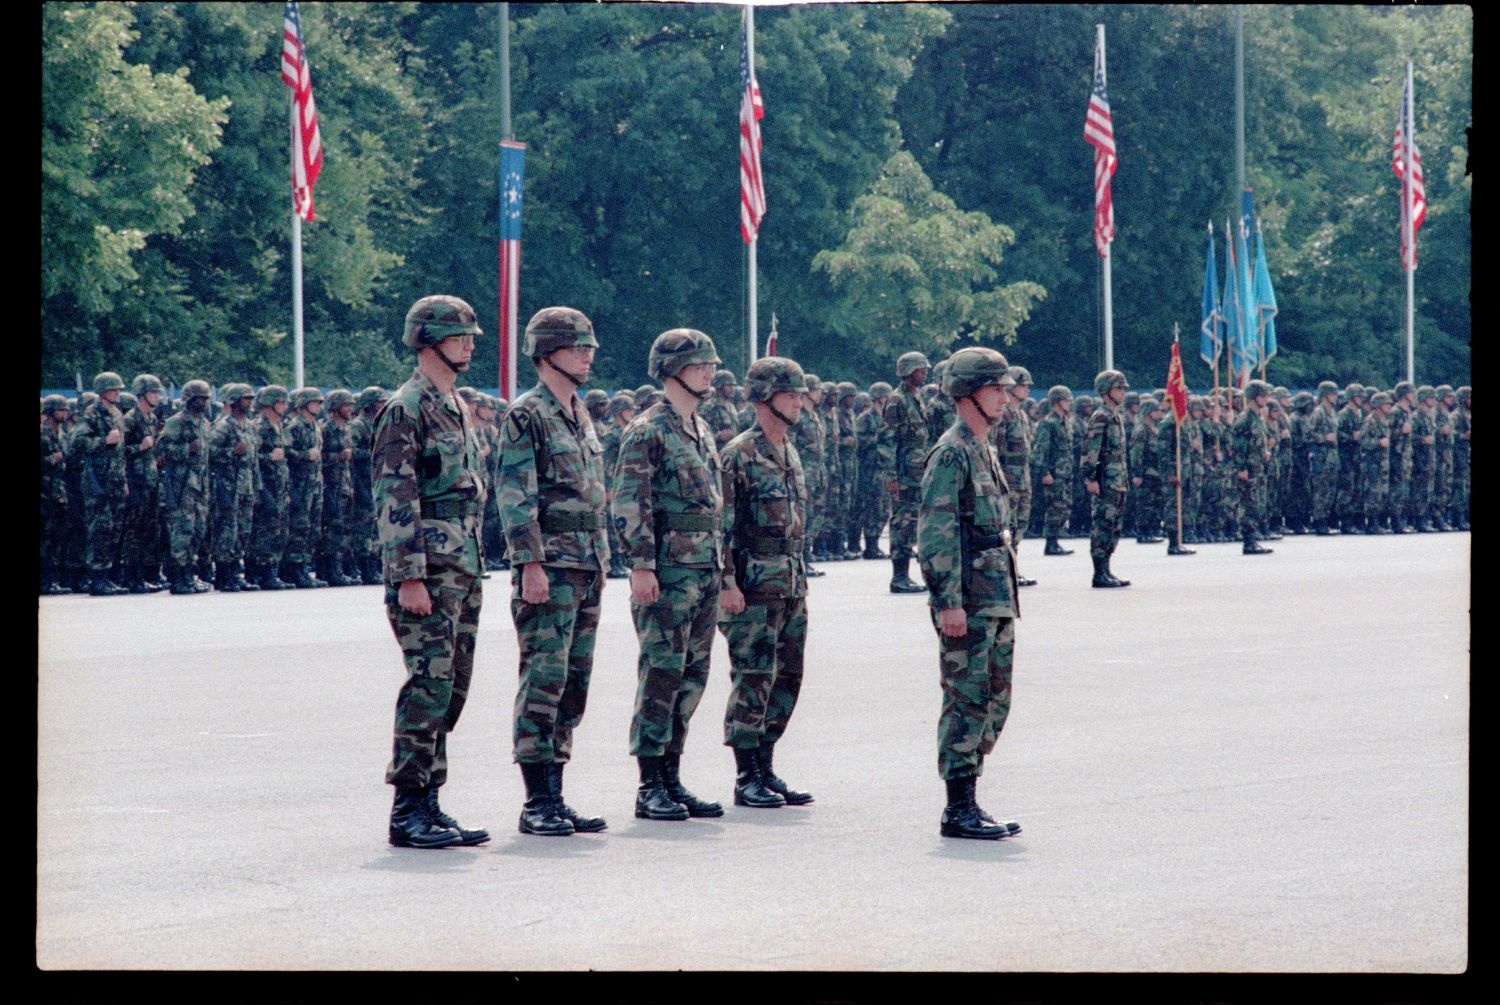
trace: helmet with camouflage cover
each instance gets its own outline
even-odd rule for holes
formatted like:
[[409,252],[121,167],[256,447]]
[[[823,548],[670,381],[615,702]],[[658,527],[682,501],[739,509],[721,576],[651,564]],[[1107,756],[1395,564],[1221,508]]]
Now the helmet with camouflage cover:
[[150,391],[165,393],[165,388],[160,379],[154,375],[147,373],[136,375],[131,384],[131,393],[138,397]]
[[759,358],[750,366],[745,379],[745,389],[747,400],[751,402],[769,402],[776,393],[807,393],[811,383],[799,364],[788,357],[776,356]]
[[1033,384],[1033,379],[1028,369],[1022,366],[1016,365],[1010,368],[1012,377],[1016,385],[1020,386],[1029,387]]
[[716,371],[711,381],[711,387],[715,389],[726,387],[732,387],[737,383],[732,372],[726,369],[721,369]]
[[1369,385],[1363,385],[1362,389],[1364,398],[1368,399],[1380,390],[1379,388]]
[[837,390],[840,400],[855,397],[858,393],[858,388],[850,381],[839,381],[837,384]]
[[1416,399],[1418,403],[1428,400],[1434,400],[1437,396],[1435,388],[1429,385],[1422,385],[1417,388],[1416,393]]
[[951,356],[950,357],[940,360],[930,368],[927,384],[934,386],[941,391],[943,387],[944,376],[947,372]]
[[98,373],[94,378],[92,386],[95,394],[101,395],[110,390],[124,390],[125,384],[119,374],[109,371]]
[[1291,392],[1286,386],[1276,385],[1273,389],[1274,395],[1279,399],[1285,400],[1291,398]]
[[1304,391],[1300,391],[1292,396],[1291,403],[1292,408],[1298,411],[1305,411],[1311,408],[1316,402],[1316,400],[1311,392]]
[[821,379],[814,373],[804,372],[804,383],[805,389],[809,392],[816,392],[821,393]]
[[266,408],[271,407],[280,402],[289,401],[290,397],[288,390],[284,386],[277,384],[269,384],[260,388],[257,393],[255,405],[259,408]]
[[1435,393],[1440,401],[1454,394],[1454,390],[1452,386],[1447,384],[1440,384],[1435,389]]
[[228,406],[247,398],[254,398],[255,392],[250,385],[240,382],[225,383],[220,392],[220,400]]
[[868,392],[862,391],[857,391],[855,397],[855,406],[857,410],[862,410],[871,406],[872,402],[871,396]]
[[541,309],[532,316],[524,331],[521,354],[530,359],[543,358],[560,349],[577,346],[598,348],[599,344],[590,319],[580,311],[569,307],[555,306]]
[[1455,395],[1460,403],[1471,401],[1472,395],[1472,387],[1468,385],[1462,385],[1456,389]]
[[1094,392],[1101,397],[1115,388],[1123,388],[1128,390],[1129,385],[1124,374],[1118,370],[1110,369],[1099,372],[1094,379]]
[[329,392],[325,400],[325,409],[330,412],[336,411],[344,405],[352,405],[354,401],[354,394],[348,389],[339,388]]
[[599,388],[594,388],[586,392],[583,399],[586,408],[592,412],[597,408],[601,408],[607,405],[609,398],[608,392]]
[[449,295],[434,295],[421,298],[414,303],[406,315],[402,341],[407,346],[417,350],[434,346],[446,338],[465,335],[480,336],[482,332],[473,308],[462,299]]
[[196,398],[213,399],[213,390],[207,381],[200,379],[194,379],[186,382],[183,386],[179,397],[184,403],[191,399]]
[[1050,405],[1054,405],[1059,402],[1064,401],[1071,401],[1073,397],[1071,390],[1067,386],[1059,384],[1051,387],[1047,393],[1047,400]]
[[321,402],[325,399],[320,389],[311,386],[304,386],[291,393],[290,398],[291,405],[294,410],[299,410],[314,402]]
[[1379,391],[1371,395],[1369,404],[1373,407],[1377,407],[1381,405],[1389,405],[1394,403],[1390,392]]
[[1143,414],[1148,416],[1163,411],[1162,403],[1156,398],[1150,395],[1142,395],[1140,399],[1141,410]]
[[495,400],[496,411],[503,414],[509,407],[510,402],[506,398],[497,396]]
[[1410,381],[1406,380],[1402,380],[1395,385],[1393,397],[1398,401],[1409,394],[1414,394],[1416,390],[1416,386]]
[[878,381],[871,384],[868,390],[869,395],[873,399],[887,397],[893,393],[893,388],[889,383],[882,381]]
[[901,355],[898,359],[896,365],[896,376],[903,379],[916,371],[924,369],[931,370],[931,365],[926,356],[920,352],[912,351]]
[[710,337],[701,331],[687,328],[676,328],[664,332],[658,336],[651,346],[648,357],[648,375],[654,379],[663,380],[676,376],[685,366],[700,364],[717,364],[722,362]]
[[984,386],[1012,386],[1015,382],[1009,372],[1009,366],[1004,356],[993,348],[982,346],[967,346],[957,351],[945,361],[947,365],[943,376],[942,391],[955,400],[970,396]]
[[[482,394],[478,389],[471,386],[463,386],[455,389],[455,393],[468,404],[471,406],[475,406],[481,403]],[[331,404],[325,404],[325,407],[332,408]]]
[[122,391],[117,401],[118,407],[123,411],[129,411],[136,408],[138,401],[135,395],[128,391]]
[[69,401],[64,395],[55,393],[44,396],[40,404],[40,409],[41,413],[47,413],[60,410],[67,410],[71,407]]
[[373,406],[377,406],[386,400],[387,394],[383,388],[377,385],[364,387],[355,398],[357,410],[364,411]]
[[1135,391],[1128,391],[1124,398],[1123,404],[1127,409],[1133,407],[1139,407],[1141,403],[1141,396],[1139,392]]
[[838,387],[835,381],[827,380],[823,380],[820,385],[820,389],[824,396],[825,400],[832,402],[837,397]]
[[1317,385],[1316,396],[1319,400],[1330,394],[1339,394],[1339,389],[1336,383],[1330,380],[1324,380]]
[[1267,382],[1257,379],[1253,379],[1247,383],[1244,389],[1244,394],[1247,399],[1266,397],[1270,397],[1273,393],[1273,389]]
[[607,417],[613,418],[627,411],[637,411],[637,404],[634,395],[628,391],[619,391],[609,401],[606,410]]

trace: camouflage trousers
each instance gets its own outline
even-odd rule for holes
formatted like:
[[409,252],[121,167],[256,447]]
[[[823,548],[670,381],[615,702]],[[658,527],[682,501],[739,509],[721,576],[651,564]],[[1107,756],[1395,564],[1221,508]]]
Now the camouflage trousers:
[[275,566],[279,564],[286,553],[289,524],[289,500],[286,495],[262,489],[257,495],[253,516],[251,536],[247,546],[248,557],[256,564]]
[[39,565],[40,577],[43,582],[62,577],[66,563],[66,552],[69,530],[69,517],[67,503],[42,497],[39,501]]
[[902,484],[894,501],[890,523],[890,532],[891,558],[908,559],[914,556],[914,548],[919,514],[921,489],[919,485],[909,486]]
[[321,515],[322,532],[318,541],[317,553],[319,558],[338,559],[355,553],[353,528],[350,520],[353,497],[352,489],[347,480],[339,480],[332,484],[325,483],[322,500]]
[[[1361,484],[1363,491],[1363,513],[1370,520],[1378,519],[1385,514],[1389,487],[1389,471],[1387,466],[1372,460],[1366,463],[1362,471]],[[1380,451],[1367,451],[1368,454],[1378,454]]]
[[1430,463],[1422,467],[1414,465],[1409,483],[1408,497],[1406,508],[1407,522],[1414,526],[1426,519],[1430,510],[1434,483],[1434,469]]
[[633,757],[682,753],[689,723],[707,685],[714,629],[717,618],[720,571],[716,568],[695,568],[663,563],[656,570],[660,593],[656,602],[645,606],[632,601],[631,612],[639,640],[638,683],[630,729],[630,752]]
[[94,572],[106,572],[119,560],[122,543],[125,498],[118,494],[110,492],[87,498],[85,516],[86,549],[84,558],[87,568]]
[[1127,493],[1123,491],[1112,491],[1101,487],[1098,495],[1092,496],[1091,514],[1090,553],[1093,558],[1107,558],[1117,547],[1123,527],[1123,516]]
[[1072,532],[1079,535],[1090,534],[1092,526],[1093,497],[1087,492],[1081,475],[1075,475],[1072,488],[1072,509],[1069,521],[1069,525]]
[[289,563],[309,563],[317,553],[322,535],[322,503],[323,487],[320,481],[294,482],[291,488],[287,527],[287,539],[284,557]]
[[[1015,631],[1013,618],[979,617],[971,613],[967,617],[967,634],[954,639],[938,632],[940,644],[940,676],[942,703],[938,724],[938,771],[944,780],[982,775],[984,757],[991,753],[1006,722],[1010,707]],[[938,611],[929,607],[929,613],[935,628],[939,625]]]
[[1410,491],[1411,469],[1409,461],[1402,461],[1399,465],[1393,461],[1390,466],[1389,481],[1386,497],[1386,514],[1392,518],[1392,522],[1404,519]]
[[[889,495],[874,479],[876,474],[872,473],[869,480],[862,485],[860,493],[860,525],[867,542],[877,542],[890,516],[891,508]],[[866,470],[861,467],[862,479]]]
[[1352,450],[1340,450],[1338,480],[1335,505],[1336,511],[1341,519],[1350,519],[1363,514],[1363,505],[1360,492],[1360,456],[1356,447]]
[[1052,538],[1060,536],[1066,531],[1072,508],[1071,480],[1055,479],[1052,485],[1042,485],[1043,533],[1045,537]]
[[1242,538],[1255,534],[1272,522],[1271,499],[1270,495],[1272,487],[1267,474],[1252,472],[1248,481],[1236,479],[1239,503],[1239,531]]
[[763,742],[775,742],[782,738],[797,701],[802,682],[807,625],[806,597],[747,601],[744,612],[719,617],[719,627],[726,639],[731,662],[731,689],[724,720],[725,746],[753,749]]
[[1338,485],[1341,479],[1341,473],[1338,467],[1338,455],[1331,448],[1320,455],[1315,452],[1310,460],[1308,476],[1310,499],[1309,512],[1314,522],[1328,519],[1332,514]]
[[138,482],[133,484],[124,502],[121,533],[121,561],[130,564],[154,565],[161,560],[163,521],[160,485]]
[[1004,474],[1010,487],[1011,523],[1013,543],[1018,546],[1029,528],[1032,505],[1032,494],[1029,473],[1025,466],[1014,470],[1006,470]]
[[[1162,529],[1166,495],[1165,491],[1166,486],[1162,478],[1156,475],[1143,475],[1140,486],[1132,489],[1130,496],[1137,500],[1135,529],[1140,537],[1158,533]],[[1175,511],[1172,518],[1175,526]]]
[[254,505],[255,497],[253,491],[236,494],[224,493],[221,498],[217,498],[211,513],[212,550],[215,562],[235,562],[245,557],[247,545],[253,528]]
[[209,499],[200,493],[185,492],[177,499],[177,505],[167,516],[170,560],[179,568],[190,568],[196,560],[206,541],[209,510]]
[[513,714],[513,759],[518,763],[566,763],[570,759],[574,729],[582,722],[590,684],[604,575],[596,570],[542,566],[549,580],[549,598],[541,604],[530,604],[521,599],[522,568],[512,568],[511,612],[520,652],[518,685]]
[[386,771],[386,782],[404,789],[443,785],[447,777],[446,737],[455,727],[464,706],[471,681],[482,596],[482,581],[477,577],[452,571],[425,581],[434,606],[430,615],[418,616],[405,611],[397,602],[398,587],[387,585],[385,595],[387,617],[402,652],[407,678],[396,699],[392,759]]

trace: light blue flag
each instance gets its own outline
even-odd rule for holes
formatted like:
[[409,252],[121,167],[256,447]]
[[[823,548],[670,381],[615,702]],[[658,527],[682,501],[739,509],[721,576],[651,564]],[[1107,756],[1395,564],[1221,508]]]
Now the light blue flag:
[[1200,343],[1200,356],[1207,364],[1216,369],[1221,349],[1221,330],[1222,322],[1217,287],[1217,272],[1212,225],[1210,221],[1207,228],[1208,244],[1204,278]]
[[[1225,310],[1232,314],[1230,330],[1226,336],[1229,343],[1231,368],[1237,386],[1242,384],[1248,373],[1258,365],[1258,352],[1257,317],[1254,298],[1251,265],[1248,252],[1246,229],[1242,226],[1232,230],[1230,258],[1226,276]],[[1228,302],[1232,295],[1233,303]]]
[[1278,310],[1267,265],[1262,231],[1257,220],[1256,237],[1256,255],[1254,271],[1254,295],[1258,332],[1258,341],[1262,359],[1268,361],[1276,355],[1277,349],[1274,319]]

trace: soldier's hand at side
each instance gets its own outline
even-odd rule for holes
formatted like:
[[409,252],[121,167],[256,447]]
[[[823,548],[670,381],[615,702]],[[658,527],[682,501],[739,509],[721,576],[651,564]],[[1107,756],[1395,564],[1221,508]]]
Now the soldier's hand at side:
[[403,580],[398,589],[398,601],[403,610],[418,616],[426,616],[432,613],[432,601],[424,581],[420,579]]
[[1046,473],[1041,480],[1043,485],[1051,486],[1054,482],[1054,477],[1050,473]]
[[720,591],[719,600],[719,607],[722,614],[737,614],[744,611],[746,602],[743,592],[738,587],[729,587]]
[[1138,487],[1142,484],[1142,477],[1138,476],[1131,477],[1131,483],[1133,486]]
[[150,449],[154,442],[154,437],[149,435],[142,439],[139,445],[139,450],[144,451]]
[[535,605],[545,603],[550,597],[550,584],[544,568],[540,562],[531,562],[523,565],[521,581],[522,587],[522,599],[525,603]]
[[1381,437],[1378,442],[1380,446],[1388,448],[1390,446],[1390,442],[1389,437]]
[[119,443],[122,437],[120,429],[111,429],[105,438],[104,442],[108,445],[114,445]]
[[1239,470],[1236,475],[1239,481],[1249,482],[1250,478],[1248,470]]
[[1100,489],[1099,483],[1095,481],[1085,480],[1084,484],[1087,492],[1092,495],[1099,495]]
[[939,611],[939,625],[941,633],[945,636],[953,638],[964,637],[967,633],[967,620],[965,610],[961,607],[943,609]]
[[885,483],[885,490],[891,495],[895,496],[899,495],[899,482],[894,480]]
[[317,461],[321,459],[321,450],[318,448],[311,448],[308,452],[308,459],[311,461]]
[[352,448],[344,448],[341,453],[341,459],[347,461],[352,458]]
[[246,453],[248,448],[244,440],[240,440],[236,442],[232,452],[237,455],[242,455]]
[[630,574],[631,597],[634,602],[642,604],[651,604],[656,602],[659,596],[659,585],[654,570],[644,569],[633,569]]
[[280,461],[284,459],[285,455],[284,448],[276,447],[271,451],[270,458],[274,461]]

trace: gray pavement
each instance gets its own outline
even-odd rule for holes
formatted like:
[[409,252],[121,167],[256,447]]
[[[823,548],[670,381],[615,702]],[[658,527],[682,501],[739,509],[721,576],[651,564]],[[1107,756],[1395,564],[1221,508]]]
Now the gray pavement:
[[490,845],[433,852],[391,849],[384,839],[391,790],[382,783],[401,664],[375,587],[237,595],[43,598],[39,609],[36,965],[44,969],[314,969],[1462,972],[1468,965],[1470,535],[1285,539],[1269,557],[1242,557],[1236,545],[1200,546],[1198,556],[1168,559],[1164,546],[1122,545],[1113,566],[1133,587],[1091,591],[1086,541],[1068,558],[1042,558],[1039,540],[1022,545],[1024,569],[1041,583],[1022,592],[1012,716],[978,789],[982,806],[1022,821],[1022,834],[998,843],[940,839],[943,787],[936,774],[937,652],[923,597],[887,594],[889,562],[832,563],[813,585],[806,687],[776,765],[787,781],[816,794],[811,807],[765,811],[730,806],[733,760],[721,742],[728,664],[721,637],[683,763],[688,787],[727,804],[723,819],[659,824],[632,817],[635,769],[626,749],[636,650],[623,581],[609,583],[589,706],[568,775],[568,801],[610,820],[606,834],[547,840],[515,832],[523,789],[509,752],[516,665],[507,573],[489,580],[470,703],[450,744],[452,776],[442,802],[467,825],[491,828]]

